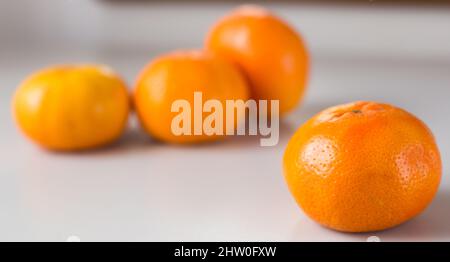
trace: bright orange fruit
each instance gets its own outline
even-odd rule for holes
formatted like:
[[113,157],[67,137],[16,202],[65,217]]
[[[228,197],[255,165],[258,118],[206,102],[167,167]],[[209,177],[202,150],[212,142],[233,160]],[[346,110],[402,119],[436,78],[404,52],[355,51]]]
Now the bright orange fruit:
[[236,64],[243,70],[250,82],[252,99],[261,100],[280,100],[280,113],[282,114],[294,109],[304,95],[307,80],[308,66],[308,55],[301,37],[282,20],[263,8],[255,6],[243,6],[230,13],[216,23],[210,30],[205,43],[207,49],[225,57]]
[[94,65],[65,65],[47,68],[32,75],[23,82],[18,89],[13,99],[13,112],[17,123],[23,133],[37,143],[46,148],[56,150],[81,150],[105,145],[117,139],[122,133],[126,125],[129,111],[129,97],[127,89],[123,81],[110,69],[104,66]]
[[[142,126],[153,137],[162,141],[174,143],[190,143],[216,140],[225,136],[218,134],[208,135],[201,129],[201,134],[194,135],[194,122],[200,118],[204,119],[211,113],[199,112],[194,112],[194,92],[202,92],[202,103],[213,99],[219,101],[221,106],[225,109],[227,100],[247,100],[249,95],[248,87],[244,77],[232,64],[210,53],[196,50],[175,52],[158,57],[143,69],[138,78],[134,92],[134,104]],[[173,120],[184,110],[173,111],[172,106],[176,100],[183,100],[188,102],[191,112],[189,122],[191,134],[174,134],[172,127]],[[231,126],[228,119],[233,119],[233,125],[237,126],[236,120],[238,116],[229,118],[224,115],[222,125],[224,130]]]
[[356,102],[326,109],[301,126],[290,141],[284,155],[284,174],[290,190],[297,202],[307,215],[322,225],[336,230],[350,232],[363,232],[381,230],[398,225],[419,214],[432,200],[439,186],[442,171],[440,154],[433,135],[424,123],[406,111],[390,105],[371,102]]

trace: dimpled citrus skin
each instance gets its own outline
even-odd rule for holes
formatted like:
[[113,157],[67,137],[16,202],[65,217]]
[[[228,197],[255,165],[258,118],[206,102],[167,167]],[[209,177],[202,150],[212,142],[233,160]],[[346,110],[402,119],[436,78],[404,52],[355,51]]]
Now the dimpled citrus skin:
[[432,133],[425,124],[408,112],[390,105],[371,102],[357,102],[329,108],[316,115],[299,128],[288,144],[284,156],[284,173],[288,186],[296,201],[308,216],[322,225],[339,231],[354,232],[364,232],[382,230],[398,225],[419,214],[432,200],[439,186],[441,175],[441,164],[440,155]]
[[64,65],[47,68],[36,73],[27,78],[19,87],[13,99],[13,112],[17,123],[24,134],[40,145],[48,149],[68,151],[88,149],[108,144],[117,139],[122,133],[126,125],[129,109],[129,97],[127,89],[123,81],[107,67],[98,65]]
[[[235,67],[228,62],[212,54],[197,50],[187,50],[185,51],[178,51],[163,55],[157,58],[143,69],[136,82],[134,93],[134,104],[141,124],[150,136],[162,141],[173,143],[193,143],[217,140],[225,136],[219,135],[205,135],[207,134],[194,135],[194,92],[201,92],[203,103],[211,99],[216,99],[221,103],[225,115],[225,100],[247,100],[249,95],[248,87],[244,77]],[[181,112],[171,112],[172,103],[180,99],[188,101],[191,109],[191,135],[175,135],[171,128],[172,120]],[[203,113],[200,117],[206,118],[211,113]],[[226,125],[226,119],[224,115],[224,133]]]
[[280,100],[280,114],[285,113],[295,108],[304,95],[307,80],[308,66],[308,55],[302,40],[299,35],[282,20],[261,7],[253,6],[242,6],[218,21],[211,29],[205,41],[206,48],[236,63],[244,72],[250,83],[251,93],[252,98],[258,100]]

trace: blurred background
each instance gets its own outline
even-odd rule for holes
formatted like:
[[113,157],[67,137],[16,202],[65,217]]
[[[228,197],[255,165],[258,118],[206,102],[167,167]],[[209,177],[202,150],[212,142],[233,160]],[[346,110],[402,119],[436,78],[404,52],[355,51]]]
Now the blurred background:
[[[0,0],[0,157],[3,163],[0,173],[0,241],[22,240],[64,241],[72,235],[87,241],[147,240],[166,241],[248,241],[365,241],[371,234],[341,234],[324,229],[312,222],[300,211],[287,191],[281,172],[281,156],[289,137],[304,120],[326,107],[355,100],[373,100],[391,103],[406,109],[425,121],[434,132],[441,150],[444,166],[444,175],[440,191],[430,208],[418,218],[397,228],[376,234],[384,241],[450,241],[450,182],[448,165],[450,157],[450,4],[446,1],[240,1],[156,1],[60,0]],[[200,48],[208,28],[222,15],[243,3],[261,4],[281,16],[303,36],[312,57],[312,68],[305,102],[283,121],[279,146],[261,149],[256,138],[233,138],[230,142],[203,147],[183,148],[154,144],[141,134],[132,122],[128,133],[118,145],[107,150],[81,154],[53,154],[36,148],[18,133],[11,118],[10,101],[15,88],[25,76],[44,66],[63,63],[94,62],[108,64],[123,75],[131,88],[138,71],[156,55],[176,49]]]
[[448,25],[450,4],[428,1],[380,1],[374,0],[342,1],[190,1],[64,0],[60,1],[48,0],[37,1],[27,0],[0,2],[0,33],[2,49],[23,49],[32,53],[36,50],[45,51],[72,51],[76,52],[89,51],[99,55],[108,52],[117,55],[126,51],[143,52],[166,51],[178,48],[191,48],[200,47],[205,33],[213,22],[225,12],[242,3],[258,3],[268,7],[281,15],[305,36],[314,57],[322,58],[330,56],[344,58],[355,57],[403,59],[449,60],[450,56]]

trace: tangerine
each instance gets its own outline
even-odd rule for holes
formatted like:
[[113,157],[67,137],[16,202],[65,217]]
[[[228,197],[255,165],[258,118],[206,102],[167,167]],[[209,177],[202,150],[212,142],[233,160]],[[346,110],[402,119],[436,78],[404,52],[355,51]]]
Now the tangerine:
[[308,216],[322,225],[339,231],[354,232],[376,231],[396,226],[414,217],[423,211],[432,200],[439,186],[442,170],[440,154],[432,133],[424,123],[411,114],[399,108],[386,104],[371,102],[356,102],[328,108],[316,115],[299,128],[288,144],[284,156],[284,173],[288,186],[296,201]]

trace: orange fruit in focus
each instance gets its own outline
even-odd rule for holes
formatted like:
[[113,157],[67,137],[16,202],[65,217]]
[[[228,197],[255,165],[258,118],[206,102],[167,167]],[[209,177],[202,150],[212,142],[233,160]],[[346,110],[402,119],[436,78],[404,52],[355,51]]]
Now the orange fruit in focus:
[[[232,65],[228,62],[209,53],[195,50],[196,51],[183,51],[175,52],[158,57],[143,69],[138,78],[134,93],[135,108],[142,126],[152,136],[163,141],[175,143],[189,143],[216,140],[224,136],[215,134],[211,135],[194,135],[194,131],[189,135],[177,135],[172,132],[172,120],[180,113],[171,111],[173,102],[182,99],[189,103],[191,110],[191,130],[194,130],[195,116],[204,118],[211,113],[204,113],[194,116],[194,92],[201,92],[203,104],[206,100],[214,99],[219,101],[225,114],[226,100],[247,100],[249,95],[248,87],[242,74]],[[222,125],[224,130],[230,126],[230,118],[224,115]],[[238,116],[234,115],[233,125],[237,126],[236,120]]]
[[439,186],[442,171],[440,156],[434,137],[425,124],[408,112],[390,105],[371,102],[356,102],[326,109],[312,118],[299,128],[288,144],[284,156],[284,174],[290,190],[297,202],[307,215],[322,225],[336,230],[350,232],[363,232],[381,230],[401,224],[419,214],[432,200]]
[[216,23],[211,29],[206,40],[206,48],[224,57],[237,64],[243,71],[249,80],[252,98],[259,100],[280,100],[280,114],[293,110],[302,98],[305,90],[308,70],[308,55],[301,37],[283,21],[263,8],[252,6],[243,6],[230,13]]
[[13,112],[17,123],[23,133],[37,143],[46,148],[56,150],[78,150],[91,148],[107,144],[117,139],[122,133],[126,125],[129,111],[129,96],[124,82],[110,69],[104,66],[92,65],[68,65],[66,66],[57,66],[45,69],[34,74],[25,80],[18,89],[13,99]]

